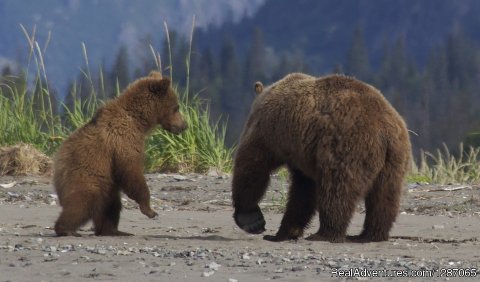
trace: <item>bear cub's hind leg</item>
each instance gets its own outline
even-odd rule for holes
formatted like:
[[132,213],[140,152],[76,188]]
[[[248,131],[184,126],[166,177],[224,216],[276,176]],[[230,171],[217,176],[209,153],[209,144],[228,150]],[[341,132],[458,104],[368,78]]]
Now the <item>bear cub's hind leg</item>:
[[61,203],[62,207],[62,211],[60,215],[55,224],[54,228],[57,236],[74,236],[78,237],[82,236],[76,230],[86,223],[91,217],[91,202],[86,198],[82,201],[77,200],[82,198],[75,194],[72,194],[71,196],[65,199]]
[[80,214],[77,210],[77,212],[64,208],[60,215],[55,224],[54,229],[58,237],[59,236],[69,236],[82,237],[76,230],[88,220],[88,215]]
[[95,236],[129,236],[134,235],[130,233],[124,232],[118,230],[118,226],[120,217],[121,205],[121,200],[120,193],[117,193],[110,201],[110,202],[102,208],[102,205],[99,205],[100,208],[97,214],[94,215],[93,218],[95,229]]

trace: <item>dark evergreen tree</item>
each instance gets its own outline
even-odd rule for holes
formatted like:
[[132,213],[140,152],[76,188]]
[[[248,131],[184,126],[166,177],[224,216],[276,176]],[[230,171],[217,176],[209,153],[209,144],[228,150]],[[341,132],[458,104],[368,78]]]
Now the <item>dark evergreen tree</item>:
[[1,76],[3,77],[7,77],[12,75],[13,73],[11,68],[10,65],[7,65],[2,68]]
[[363,28],[360,24],[355,30],[353,36],[352,43],[347,53],[345,68],[346,74],[354,76],[362,80],[368,80],[370,77],[370,64],[367,47],[366,47]]
[[232,39],[228,37],[224,39],[220,55],[220,62],[221,84],[219,91],[220,103],[220,110],[228,115],[228,125],[229,123],[227,141],[231,144],[235,142],[240,134],[241,126],[241,112],[246,99],[245,93],[242,90],[242,80],[240,64],[239,64],[234,44]]
[[274,69],[273,73],[271,77],[271,81],[276,81],[280,79],[284,76],[289,73],[291,68],[289,60],[287,54],[283,52],[283,53],[279,55],[278,63],[277,64],[274,68]]
[[[150,33],[139,40],[138,45],[138,53],[136,53],[137,59],[140,63],[136,68],[134,72],[134,78],[138,78],[147,75],[150,71],[154,70],[158,70],[155,60],[155,56],[152,52],[152,47],[154,52],[158,52],[155,48],[155,43],[153,38]],[[162,68],[165,67],[166,58],[162,56],[160,58],[161,62],[160,63]]]
[[167,37],[164,41],[162,49],[162,63],[166,71],[167,69],[166,76],[172,76],[172,81],[177,84],[184,86],[186,81],[186,60],[189,50],[189,44],[185,38],[174,31],[170,31],[169,36],[169,40]]
[[126,46],[121,46],[118,52],[110,73],[110,79],[113,84],[111,89],[113,89],[113,93],[117,94],[117,90],[121,92],[130,82],[129,64],[128,53]]
[[473,81],[472,78],[472,74],[478,71],[479,68],[477,64],[475,50],[471,43],[464,37],[462,32],[458,31],[450,35],[447,40],[447,54],[448,68],[447,68],[449,80],[452,85],[457,85],[461,90],[469,87]]
[[267,66],[266,63],[266,48],[262,31],[258,27],[253,30],[253,32],[251,44],[247,53],[245,61],[246,62],[245,69],[245,73],[244,86],[251,86],[257,81],[265,81],[267,76],[265,71]]
[[276,59],[273,66],[267,65],[270,70],[271,68],[271,74],[267,76],[267,81],[271,82],[276,81],[280,79],[289,73],[296,72],[310,73],[309,67],[305,61],[304,55],[302,51],[296,48],[293,53],[282,52],[278,55],[276,55]]
[[438,47],[433,49],[432,49],[426,63],[424,77],[425,91],[428,91],[429,96],[430,104],[429,111],[430,119],[429,124],[430,138],[430,142],[422,145],[421,148],[437,148],[441,146],[444,140],[445,131],[449,122],[445,113],[449,111],[450,105],[450,101],[451,89],[448,77],[447,68],[447,62],[445,48]]

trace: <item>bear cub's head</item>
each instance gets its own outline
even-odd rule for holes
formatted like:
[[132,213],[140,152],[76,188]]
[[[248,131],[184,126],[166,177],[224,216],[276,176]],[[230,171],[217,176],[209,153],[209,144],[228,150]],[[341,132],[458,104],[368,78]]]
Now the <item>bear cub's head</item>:
[[[171,85],[171,79],[164,77],[157,71],[152,71],[149,76],[134,82],[132,86],[135,90],[131,91],[133,100],[134,102],[128,106],[136,108],[138,107],[144,116],[141,118],[148,120],[152,126],[159,124],[164,129],[175,134],[179,134],[187,128],[187,124],[184,119],[179,110],[180,109],[177,96]],[[132,101],[131,100],[126,102],[128,103]]]

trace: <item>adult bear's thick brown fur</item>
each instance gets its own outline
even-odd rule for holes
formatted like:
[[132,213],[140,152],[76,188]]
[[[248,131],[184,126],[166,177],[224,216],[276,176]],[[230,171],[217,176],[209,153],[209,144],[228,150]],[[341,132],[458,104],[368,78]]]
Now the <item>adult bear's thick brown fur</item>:
[[280,241],[299,238],[317,210],[319,214],[320,226],[319,231],[306,239],[345,242],[347,229],[359,199],[365,199],[366,215],[362,233],[358,236],[349,237],[354,241],[363,242],[388,240],[389,232],[398,213],[404,177],[410,163],[411,147],[407,129],[403,120],[377,89],[369,85],[349,77],[338,75],[316,78],[300,73],[293,73],[264,89],[260,82],[254,86],[258,94],[253,104],[235,157],[232,190],[235,222],[244,230],[251,233],[260,233],[264,231],[265,222],[258,204],[266,190],[271,172],[284,164],[288,167],[291,177],[291,184],[287,206],[280,228],[275,236],[264,236],[267,240]]
[[157,215],[150,207],[150,193],[143,175],[144,147],[145,138],[149,131],[159,124],[165,129],[174,133],[179,133],[187,127],[179,111],[177,97],[171,86],[170,79],[161,77],[160,73],[152,72],[150,76],[139,79],[128,86],[123,94],[100,108],[91,121],[76,131],[62,144],[57,153],[54,164],[54,183],[62,211],[55,225],[55,232],[60,236],[70,235],[79,236],[77,229],[92,218],[96,235],[131,235],[118,230],[121,206],[121,190],[138,203],[142,213],[151,218]]

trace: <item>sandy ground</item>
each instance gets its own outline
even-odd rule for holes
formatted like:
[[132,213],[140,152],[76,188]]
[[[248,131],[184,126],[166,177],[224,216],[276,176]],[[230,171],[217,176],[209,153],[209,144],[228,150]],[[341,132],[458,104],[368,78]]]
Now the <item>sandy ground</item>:
[[[439,186],[411,184],[406,187],[400,215],[391,233],[392,237],[388,242],[360,244],[351,243],[335,244],[324,242],[312,242],[304,240],[276,243],[264,241],[261,235],[250,235],[238,229],[233,222],[230,195],[230,177],[195,175],[182,175],[148,174],[147,178],[152,194],[153,207],[160,214],[157,219],[149,219],[142,215],[133,202],[125,197],[119,229],[136,235],[129,237],[97,237],[92,235],[90,223],[81,230],[82,237],[55,237],[52,227],[60,211],[50,179],[38,177],[0,177],[0,184],[12,184],[0,188],[0,281],[259,281],[324,281],[371,280],[364,275],[382,276],[376,281],[480,281],[480,252],[480,187],[455,185]],[[274,234],[279,226],[286,181],[275,176],[262,205],[267,222],[267,234]],[[360,231],[363,221],[363,205],[359,206],[348,233],[355,234]],[[318,227],[317,216],[307,234],[314,233]]]

